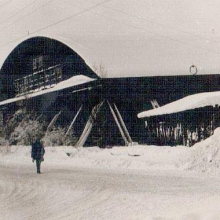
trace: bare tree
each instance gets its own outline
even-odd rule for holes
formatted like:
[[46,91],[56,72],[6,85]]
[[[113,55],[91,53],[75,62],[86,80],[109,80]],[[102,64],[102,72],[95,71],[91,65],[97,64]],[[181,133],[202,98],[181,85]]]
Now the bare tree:
[[104,64],[100,64],[98,65],[94,64],[93,67],[94,72],[100,77],[103,78],[107,78],[108,77],[108,73],[104,66],[102,65]]

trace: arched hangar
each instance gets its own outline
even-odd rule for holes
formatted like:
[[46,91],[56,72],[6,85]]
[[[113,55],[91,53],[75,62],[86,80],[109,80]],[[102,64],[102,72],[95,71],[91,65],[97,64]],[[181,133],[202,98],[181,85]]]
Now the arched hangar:
[[74,132],[78,139],[76,144],[81,145],[127,145],[132,142],[147,143],[151,143],[145,127],[145,122],[137,118],[137,114],[143,111],[158,107],[181,98],[187,95],[201,92],[218,91],[220,79],[219,75],[193,75],[169,76],[114,78],[108,78],[102,79],[90,68],[79,54],[75,52],[72,46],[51,38],[43,37],[33,37],[22,42],[10,53],[2,65],[0,77],[0,107],[4,113],[3,122],[6,123],[9,118],[20,108],[24,106],[27,110],[32,111],[36,118],[43,114],[48,127],[53,120],[57,126],[61,126],[68,130],[72,121],[75,127]]
[[44,37],[33,37],[35,38],[28,39],[19,44],[9,55],[4,62],[1,69],[1,81],[2,85],[1,90],[1,100],[20,96],[26,94],[28,94],[52,87],[62,81],[78,75],[83,75],[93,79],[99,78],[98,77],[77,53],[67,45],[57,40]]

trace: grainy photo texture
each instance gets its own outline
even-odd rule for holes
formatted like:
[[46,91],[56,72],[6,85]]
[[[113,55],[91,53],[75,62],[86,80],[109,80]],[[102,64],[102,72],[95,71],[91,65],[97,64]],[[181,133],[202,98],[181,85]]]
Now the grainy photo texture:
[[93,220],[137,220],[195,220],[220,219],[220,213],[218,205],[220,201],[220,176],[220,12],[220,0],[50,0],[0,0],[0,220],[53,220],[57,219],[68,220],[78,219]]

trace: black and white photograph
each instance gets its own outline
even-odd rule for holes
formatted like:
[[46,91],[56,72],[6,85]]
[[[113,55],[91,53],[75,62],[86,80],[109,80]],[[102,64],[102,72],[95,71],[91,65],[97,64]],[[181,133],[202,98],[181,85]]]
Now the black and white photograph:
[[220,0],[0,0],[0,220],[220,220],[220,215],[220,37]]

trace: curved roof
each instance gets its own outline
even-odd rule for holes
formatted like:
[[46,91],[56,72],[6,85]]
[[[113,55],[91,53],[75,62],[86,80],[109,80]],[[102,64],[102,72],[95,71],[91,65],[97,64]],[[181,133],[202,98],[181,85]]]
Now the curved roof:
[[[1,67],[3,73],[5,68],[7,74],[8,68],[12,69],[12,65],[19,62],[19,64],[27,62],[26,56],[27,57],[29,57],[33,55],[40,55],[44,54],[46,55],[50,54],[53,56],[60,54],[61,55],[62,54],[68,56],[68,55],[72,55],[74,60],[78,63],[81,70],[86,75],[92,78],[96,78],[98,77],[86,64],[84,59],[66,43],[64,43],[56,39],[49,38],[43,37],[37,36],[39,37],[34,37],[26,39],[13,49],[11,53],[9,54],[4,62]],[[73,62],[75,61],[70,61]]]
[[122,0],[118,1],[114,0],[39,0],[21,0],[17,1],[8,1],[0,5],[0,67],[8,55],[16,46],[25,40],[32,37],[39,36],[51,37],[60,41],[66,44],[79,54],[90,66],[102,64],[108,72],[110,77],[127,76],[172,75],[190,74],[189,71],[191,65],[195,65],[198,70],[198,74],[210,74],[219,73],[220,67],[219,56],[220,58],[220,46],[219,42],[220,30],[218,22],[220,18],[219,8],[220,4],[218,0],[209,0],[183,1],[137,0]]
[[[23,53],[30,53],[33,51],[37,51],[41,49],[37,47],[37,42],[34,41],[44,41],[49,43],[46,44],[54,44],[66,46],[66,51],[67,49],[71,52],[68,53],[74,53],[79,56],[79,58],[83,60],[85,63],[85,61],[79,53],[73,47],[75,46],[67,39],[63,38],[58,36],[58,37],[53,38],[49,36],[48,37],[42,36],[35,36],[29,37],[30,36],[21,39],[21,40],[14,42],[8,46],[8,50],[5,55],[4,58],[0,59],[0,69],[2,69],[5,63],[10,56],[14,56],[14,55],[22,52]],[[32,48],[30,45],[34,43],[33,42],[35,43],[35,46],[34,44]],[[61,51],[64,48],[60,48]]]
[[[61,61],[64,64],[63,69],[63,81],[70,77],[72,80],[70,84],[70,87],[80,84],[86,83],[94,80],[99,78],[91,69],[85,62],[79,54],[72,50],[68,45],[61,42],[57,40],[51,38],[41,37],[33,37],[28,39],[27,39],[22,42],[12,50],[12,51],[7,57],[1,68],[0,82],[2,95],[1,96],[1,100],[8,99],[14,97],[15,93],[14,83],[13,83],[16,78],[20,73],[20,77],[23,77],[32,73],[32,56],[44,55],[49,56],[53,59],[46,62],[50,62],[50,65],[55,65]],[[49,89],[46,91],[34,92],[33,96],[42,95],[40,94],[48,93]],[[51,89],[50,88],[50,92],[57,91],[58,87]],[[14,100],[9,100],[10,103],[18,100],[17,98]],[[65,81],[66,83],[67,84],[69,85],[69,81]],[[79,79],[75,76],[80,75]],[[74,84],[74,78],[77,81]],[[25,97],[21,97],[22,100]]]

